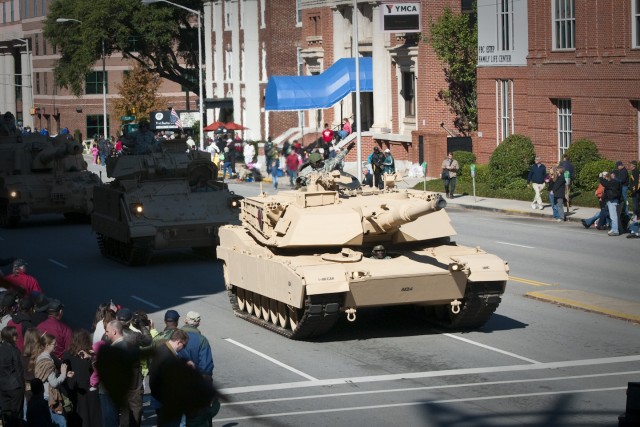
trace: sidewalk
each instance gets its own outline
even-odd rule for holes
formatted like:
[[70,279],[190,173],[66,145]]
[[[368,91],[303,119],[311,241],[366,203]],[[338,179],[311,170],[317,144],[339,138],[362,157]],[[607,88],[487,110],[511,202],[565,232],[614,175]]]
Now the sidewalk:
[[[526,216],[550,220],[553,218],[552,209],[549,204],[545,205],[543,210],[535,210],[531,208],[531,201],[527,201],[478,197],[471,195],[457,195],[452,199],[446,199],[449,208],[472,209],[482,210],[507,214]],[[567,221],[578,222],[583,219],[588,219],[600,211],[596,208],[572,206],[567,216]],[[407,178],[397,186],[400,188],[413,188],[416,184],[424,182],[423,180],[414,178]],[[442,192],[443,198],[446,194]]]

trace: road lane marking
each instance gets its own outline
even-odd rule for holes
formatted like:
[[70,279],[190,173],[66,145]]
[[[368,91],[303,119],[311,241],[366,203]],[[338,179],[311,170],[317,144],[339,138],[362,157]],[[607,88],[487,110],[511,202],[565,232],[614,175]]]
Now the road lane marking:
[[555,391],[509,394],[450,399],[419,401],[406,402],[393,404],[361,406],[341,408],[334,408],[315,410],[276,413],[272,414],[265,414],[239,417],[219,418],[215,418],[211,421],[215,423],[254,419],[260,419],[280,417],[342,412],[390,408],[407,407],[421,405],[432,405],[484,401],[491,400],[508,399],[532,397],[584,393],[592,393],[612,391],[627,390],[627,385],[620,387],[614,387]]
[[66,269],[68,268],[68,266],[57,261],[52,259],[49,259],[47,260],[54,264]]
[[279,366],[284,368],[305,378],[311,381],[318,381],[316,378],[283,363],[267,355],[249,347],[234,340],[229,338],[225,338],[224,340],[235,345],[240,347],[265,359]]
[[508,280],[510,280],[526,284],[529,284],[535,286],[553,286],[553,284],[546,283],[518,277],[510,275]]
[[345,378],[338,378],[321,380],[307,381],[228,388],[220,390],[223,394],[235,394],[270,391],[298,388],[318,387],[349,384],[354,383],[369,383],[443,377],[448,376],[477,375],[481,374],[514,372],[551,369],[574,368],[586,366],[593,366],[610,364],[640,362],[640,354],[636,355],[593,359],[574,360],[555,362],[545,362],[522,365],[513,365],[486,367],[454,369],[437,371],[411,372],[398,374],[391,374]]
[[244,401],[234,401],[226,403],[222,403],[221,406],[232,406],[256,404],[280,402],[281,401],[306,400],[327,398],[344,397],[390,393],[401,393],[421,391],[461,388],[481,387],[497,385],[518,384],[552,381],[558,381],[575,380],[616,376],[627,376],[640,374],[640,370],[630,371],[569,376],[565,376],[542,378],[529,378],[509,380],[454,384],[445,384],[430,386],[361,391],[299,396],[289,396],[280,398],[260,399]]
[[161,307],[157,305],[143,299],[139,297],[132,295],[131,298],[143,303],[151,307],[156,309],[160,309]]
[[490,346],[473,341],[465,338],[441,331],[437,331],[442,334],[451,338],[459,340],[464,342],[470,344],[493,351],[502,354],[512,357],[535,364],[540,363],[538,361],[531,359],[503,350]]
[[499,241],[497,241],[494,243],[506,245],[513,246],[530,249],[535,249],[535,247],[523,245],[511,243]]

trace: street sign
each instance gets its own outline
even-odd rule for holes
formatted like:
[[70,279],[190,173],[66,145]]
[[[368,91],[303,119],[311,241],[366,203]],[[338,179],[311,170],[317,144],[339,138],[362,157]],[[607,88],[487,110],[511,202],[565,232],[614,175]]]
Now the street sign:
[[408,33],[421,31],[421,2],[409,3],[397,2],[399,3],[384,3],[381,5],[382,13],[382,29],[386,32],[401,32]]
[[133,115],[131,116],[122,116],[121,115],[120,120],[124,122],[129,121],[134,121],[136,118],[137,117]]

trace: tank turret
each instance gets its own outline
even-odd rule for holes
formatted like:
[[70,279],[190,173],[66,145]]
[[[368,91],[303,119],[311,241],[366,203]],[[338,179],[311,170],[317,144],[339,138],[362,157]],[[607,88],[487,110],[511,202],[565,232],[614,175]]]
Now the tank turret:
[[0,136],[0,226],[16,226],[20,220],[39,213],[62,213],[68,219],[75,221],[86,221],[93,207],[93,187],[99,183],[99,177],[87,170],[87,164],[82,155],[83,150],[81,144],[70,139],[68,135],[49,137],[37,134]]
[[456,234],[445,209],[446,203],[438,193],[404,190],[389,185],[383,190],[354,187],[352,179],[335,172],[317,169],[304,177],[306,186],[296,191],[283,191],[273,195],[262,194],[242,200],[241,225],[220,227],[218,257],[223,262],[224,275],[232,306],[236,315],[292,339],[305,339],[327,333],[342,313],[355,322],[357,310],[396,305],[415,306],[407,311],[424,313],[427,320],[449,329],[472,329],[482,326],[498,307],[508,279],[508,266],[503,260],[480,249],[455,245],[450,238]]
[[209,256],[215,255],[218,227],[227,224],[238,223],[239,197],[229,190],[226,184],[218,179],[218,169],[207,152],[188,151],[185,140],[165,141],[148,154],[123,155],[107,159],[107,175],[114,180],[95,189],[95,209],[92,215],[92,228],[96,232],[99,248],[104,256],[129,265],[138,265],[148,262],[154,250],[188,247]]

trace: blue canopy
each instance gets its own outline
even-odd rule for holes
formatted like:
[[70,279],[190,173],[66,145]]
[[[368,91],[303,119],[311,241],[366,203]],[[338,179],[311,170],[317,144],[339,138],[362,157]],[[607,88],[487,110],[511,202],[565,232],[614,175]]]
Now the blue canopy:
[[[268,81],[265,98],[265,110],[278,111],[291,111],[328,108],[332,106],[350,93],[356,91],[355,68],[355,58],[341,58],[321,74],[312,76],[272,76]],[[372,57],[367,57],[359,57],[360,87],[361,92],[373,92],[372,69]]]

